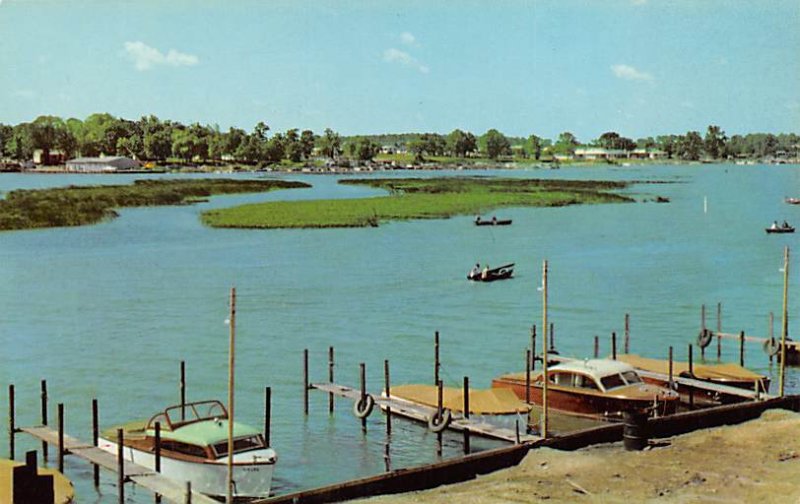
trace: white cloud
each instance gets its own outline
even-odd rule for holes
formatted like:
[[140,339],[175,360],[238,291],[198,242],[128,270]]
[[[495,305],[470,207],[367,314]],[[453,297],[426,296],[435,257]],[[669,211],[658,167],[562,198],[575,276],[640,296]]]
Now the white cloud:
[[411,68],[415,69],[420,72],[425,74],[429,73],[430,69],[408,53],[394,48],[391,48],[384,51],[383,56],[384,61],[391,63],[396,63]]
[[408,32],[404,32],[400,35],[400,39],[403,44],[410,46],[416,46],[418,45],[416,39],[414,35]]
[[611,65],[611,69],[615,76],[621,79],[639,81],[653,81],[654,79],[652,75],[646,72],[641,71],[631,66],[623,64]]
[[124,44],[125,49],[127,56],[134,62],[136,70],[143,71],[159,65],[174,66],[191,66],[196,65],[199,61],[198,57],[171,49],[165,54],[155,48],[151,47],[140,41],[130,42]]

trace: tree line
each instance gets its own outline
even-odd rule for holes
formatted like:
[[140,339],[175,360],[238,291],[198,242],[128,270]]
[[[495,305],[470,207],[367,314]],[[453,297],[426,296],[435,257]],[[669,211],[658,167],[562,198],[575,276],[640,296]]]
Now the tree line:
[[493,128],[479,136],[457,128],[447,135],[435,133],[392,134],[344,137],[329,128],[321,134],[295,128],[270,134],[270,127],[264,122],[257,123],[250,132],[233,126],[224,132],[216,125],[184,124],[150,115],[133,121],[98,112],[81,121],[75,118],[63,119],[56,116],[41,116],[30,122],[13,125],[0,124],[0,152],[4,157],[22,161],[31,159],[35,150],[41,149],[46,157],[52,151],[59,151],[69,158],[78,156],[119,155],[143,160],[162,161],[176,159],[188,162],[232,162],[252,164],[299,163],[317,157],[371,160],[384,148],[413,155],[416,161],[423,161],[428,157],[471,157],[541,159],[556,156],[571,156],[582,145],[630,152],[636,149],[661,150],[666,158],[685,160],[742,158],[759,158],[783,155],[797,158],[800,147],[800,136],[792,134],[753,133],[728,137],[719,126],[709,125],[704,136],[697,131],[690,131],[682,135],[664,135],[633,140],[611,130],[584,144],[571,132],[563,132],[554,141],[532,134],[526,138],[507,136]]

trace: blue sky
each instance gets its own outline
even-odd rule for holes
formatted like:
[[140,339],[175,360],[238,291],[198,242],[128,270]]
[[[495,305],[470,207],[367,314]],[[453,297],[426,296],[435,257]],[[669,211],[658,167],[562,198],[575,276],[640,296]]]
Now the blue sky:
[[345,135],[390,132],[449,132],[458,127],[479,134],[494,127],[508,135],[555,137],[564,130],[586,142],[609,130],[632,138],[705,129],[715,123],[730,135],[749,132],[800,132],[800,0],[700,0],[382,1],[139,0],[135,1],[68,0],[0,0],[0,122],[15,124],[45,114],[83,118],[96,111],[132,119],[151,113],[163,119],[250,128],[263,120],[277,132],[296,127],[320,132],[327,126]]

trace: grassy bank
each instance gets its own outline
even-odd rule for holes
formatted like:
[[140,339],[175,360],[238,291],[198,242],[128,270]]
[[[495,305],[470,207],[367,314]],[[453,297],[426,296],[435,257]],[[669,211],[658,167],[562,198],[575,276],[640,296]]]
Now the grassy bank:
[[625,187],[625,183],[602,181],[529,180],[487,178],[437,178],[433,179],[358,179],[341,181],[346,184],[363,185],[386,189],[391,195],[382,197],[353,199],[280,202],[261,203],[205,212],[202,217],[206,224],[216,227],[257,228],[315,228],[376,226],[380,221],[412,219],[445,218],[455,215],[472,215],[503,207],[536,206],[551,206],[634,201],[630,198],[611,192]]
[[70,187],[38,190],[17,190],[9,192],[4,200],[0,200],[0,230],[14,230],[82,225],[91,224],[116,216],[115,208],[145,206],[188,204],[198,199],[218,194],[261,192],[284,188],[309,187],[306,183],[272,180],[249,180],[201,179],[197,180],[139,180],[131,185],[123,185]]

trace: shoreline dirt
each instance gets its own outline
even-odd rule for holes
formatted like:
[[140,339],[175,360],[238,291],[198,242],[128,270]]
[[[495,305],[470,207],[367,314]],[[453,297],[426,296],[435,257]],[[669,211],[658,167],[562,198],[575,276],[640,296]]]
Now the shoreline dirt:
[[741,424],[701,430],[681,436],[651,441],[652,447],[640,452],[625,452],[621,443],[592,447],[572,452],[543,449],[532,450],[518,466],[479,477],[475,480],[425,491],[372,498],[368,502],[378,504],[389,504],[411,502],[441,504],[457,502],[479,504],[519,502],[592,502],[615,503],[661,502],[670,503],[708,502],[741,503],[800,503],[800,485],[796,480],[800,472],[800,414],[784,410],[769,410],[758,419]]

